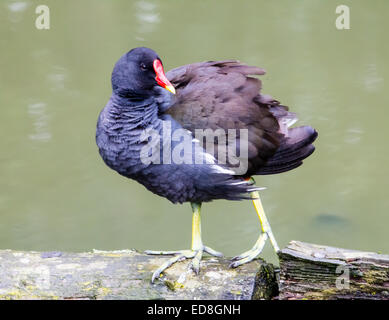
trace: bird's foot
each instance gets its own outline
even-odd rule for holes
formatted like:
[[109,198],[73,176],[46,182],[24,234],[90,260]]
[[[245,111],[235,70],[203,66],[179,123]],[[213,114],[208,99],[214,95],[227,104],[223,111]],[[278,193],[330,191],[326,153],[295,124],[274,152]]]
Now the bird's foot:
[[262,251],[267,239],[268,239],[268,234],[266,233],[261,233],[257,241],[253,247],[253,248],[239,255],[232,258],[232,261],[230,265],[228,265],[232,268],[235,268],[246,263],[250,262],[256,258]]
[[152,283],[158,278],[160,277],[161,273],[175,263],[181,261],[188,259],[193,259],[190,266],[198,275],[200,268],[200,262],[202,258],[203,253],[205,252],[213,256],[219,257],[223,257],[223,254],[214,250],[211,247],[203,246],[198,249],[190,250],[168,251],[158,251],[146,250],[145,253],[151,255],[173,255],[175,256],[168,260],[164,263],[156,270],[154,272],[152,276]]

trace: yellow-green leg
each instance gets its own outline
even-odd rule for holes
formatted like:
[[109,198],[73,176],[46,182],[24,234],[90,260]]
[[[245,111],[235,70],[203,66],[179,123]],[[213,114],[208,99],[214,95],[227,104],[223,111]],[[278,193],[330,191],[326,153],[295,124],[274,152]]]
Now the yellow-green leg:
[[200,262],[202,258],[203,252],[205,252],[213,256],[221,257],[224,255],[221,253],[216,251],[211,248],[204,245],[203,244],[201,236],[201,203],[191,203],[192,210],[193,214],[192,219],[192,241],[191,250],[165,251],[156,251],[146,250],[144,253],[154,255],[173,255],[175,256],[168,260],[159,267],[153,274],[152,278],[152,282],[159,277],[161,273],[175,263],[187,259],[192,259],[191,267],[198,275],[200,267]]
[[233,258],[230,267],[234,268],[253,260],[261,253],[263,249],[267,239],[269,238],[272,245],[276,253],[278,253],[279,249],[276,241],[267,218],[264,211],[260,198],[258,190],[250,193],[251,195],[253,204],[259,219],[261,228],[259,237],[252,249],[249,250]]

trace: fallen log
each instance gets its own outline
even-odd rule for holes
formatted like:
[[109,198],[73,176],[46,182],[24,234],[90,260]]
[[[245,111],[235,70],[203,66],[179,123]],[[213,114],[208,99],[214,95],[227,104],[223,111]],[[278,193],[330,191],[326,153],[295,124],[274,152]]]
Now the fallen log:
[[358,299],[389,300],[389,255],[384,255],[371,252],[365,252],[317,245],[295,241],[292,241],[288,246],[279,253],[280,263],[279,299],[319,299],[323,300],[338,299]]
[[40,252],[25,252],[9,250],[0,250],[0,299],[191,299],[227,299],[231,300],[268,299],[389,299],[389,256],[317,245],[293,241],[279,253],[280,261],[280,270],[260,259],[234,269],[229,269],[229,259],[205,258],[202,262],[200,274],[196,275],[188,268],[189,262],[185,261],[172,265],[154,285],[150,281],[152,272],[168,258],[161,256],[149,256],[133,250],[111,251],[95,251],[86,253]]
[[152,272],[167,259],[166,257],[145,255],[134,250],[114,251],[97,251],[86,253],[39,252],[22,252],[10,250],[0,250],[0,299],[245,299],[250,299],[253,295],[263,298],[269,298],[277,293],[271,292],[271,288],[276,289],[275,281],[270,282],[270,289],[266,287],[267,281],[259,281],[255,285],[255,276],[259,269],[274,276],[274,267],[259,260],[236,269],[228,268],[229,261],[225,259],[219,259],[205,258],[202,263],[200,275],[196,275],[188,267],[189,261],[177,263],[168,269],[160,279],[153,285],[150,281]]

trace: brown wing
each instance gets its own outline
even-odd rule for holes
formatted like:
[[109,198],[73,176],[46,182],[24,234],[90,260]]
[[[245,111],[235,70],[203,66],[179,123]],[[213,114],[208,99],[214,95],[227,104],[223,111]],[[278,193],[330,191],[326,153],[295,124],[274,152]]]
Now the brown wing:
[[[261,170],[273,171],[265,166],[286,143],[288,132],[288,124],[295,119],[295,115],[287,111],[287,107],[279,105],[279,102],[266,95],[260,94],[261,80],[249,76],[252,75],[262,75],[266,72],[261,68],[244,65],[237,61],[212,61],[187,65],[168,71],[167,76],[177,90],[174,104],[166,111],[186,129],[194,133],[196,129],[210,129],[214,130],[221,129],[226,132],[228,142],[228,129],[236,129],[238,141],[237,146],[240,146],[239,129],[248,129],[248,170],[246,176],[261,174]],[[203,143],[213,144],[215,158],[218,158],[218,140],[209,141],[204,139]],[[279,162],[272,164],[278,167],[280,173]],[[262,172],[266,174],[273,172]],[[231,163],[226,164],[231,167]]]

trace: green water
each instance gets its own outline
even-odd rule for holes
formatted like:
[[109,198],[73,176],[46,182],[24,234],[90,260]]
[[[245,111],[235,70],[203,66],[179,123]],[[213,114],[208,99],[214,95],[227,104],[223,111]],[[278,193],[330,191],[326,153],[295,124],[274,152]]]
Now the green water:
[[[96,249],[184,249],[190,247],[191,213],[189,204],[175,205],[149,192],[135,182],[125,179],[106,167],[98,154],[94,139],[97,115],[110,97],[110,76],[114,62],[126,51],[137,46],[147,46],[156,50],[162,58],[166,69],[197,61],[233,58],[265,68],[268,75],[262,76],[264,92],[272,95],[299,114],[301,124],[310,124],[319,131],[316,151],[299,169],[276,176],[257,177],[257,184],[268,188],[262,192],[263,202],[276,237],[282,248],[292,239],[349,248],[389,252],[388,233],[389,214],[388,179],[389,175],[388,156],[388,85],[389,71],[387,38],[389,1],[330,1],[326,0],[284,1],[178,1],[85,1],[45,0],[50,10],[50,30],[35,29],[35,8],[41,1],[1,1],[0,7],[0,249],[81,251]],[[258,235],[257,218],[250,202],[217,201],[203,206],[203,237],[206,244],[231,256],[252,247]],[[350,5],[351,30],[335,29],[335,7],[340,4]],[[272,261],[276,259],[268,244],[262,256]]]

